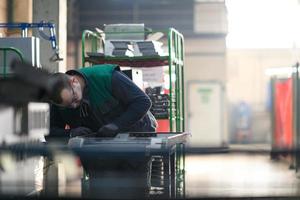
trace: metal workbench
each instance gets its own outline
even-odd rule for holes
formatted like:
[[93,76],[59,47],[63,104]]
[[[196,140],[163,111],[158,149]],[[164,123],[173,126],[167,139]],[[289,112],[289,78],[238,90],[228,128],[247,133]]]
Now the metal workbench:
[[[38,143],[23,143],[11,145],[0,146],[1,155],[7,154],[22,159],[17,167],[31,158],[39,158],[43,155],[44,161],[43,184],[41,194],[45,197],[60,197],[58,180],[64,177],[59,177],[58,168],[58,163],[64,163],[65,169],[70,170],[80,168],[80,166],[71,166],[77,163],[64,162],[60,159],[79,158],[84,169],[84,175],[82,179],[81,190],[81,197],[86,198],[119,198],[131,199],[154,198],[185,198],[185,182],[184,157],[185,159],[184,146],[186,141],[190,133],[166,133],[162,134],[150,133],[129,133],[125,134],[120,134],[113,138],[78,137],[69,139],[68,146],[58,142],[46,144]],[[21,187],[19,195],[27,195],[22,193],[23,189],[32,186],[32,182],[25,181]],[[35,167],[34,163],[30,162],[29,165]],[[6,182],[0,183],[5,187]],[[0,196],[5,194],[0,192]],[[15,178],[16,182],[20,179]],[[63,154],[66,157],[62,158]],[[2,173],[2,176],[7,175]]]
[[[150,192],[156,196],[156,190],[161,187],[161,193],[164,198],[169,198],[184,197],[184,163],[184,145],[190,133],[162,133],[158,134],[154,133],[122,133],[113,138],[77,137],[69,139],[69,147],[71,147],[73,151],[79,155],[88,177],[87,180],[91,180],[96,173],[104,173],[103,171],[107,170],[104,165],[104,163],[115,161],[125,162],[129,161],[129,165],[132,163],[140,163],[145,169],[142,173],[150,173],[150,175],[142,176],[137,175],[139,178],[144,177],[152,180],[144,180],[145,182],[149,182],[151,186]],[[130,173],[125,182],[119,177],[125,177],[122,173],[122,169],[112,167],[117,175],[115,176],[114,183],[126,184],[134,178]],[[107,175],[103,175],[96,180],[97,186],[107,184]],[[101,177],[106,182],[101,184]],[[140,181],[139,179],[139,184],[144,184]],[[89,189],[89,193],[91,193],[90,187]],[[102,189],[95,189],[98,191]],[[128,171],[124,171],[126,174]]]

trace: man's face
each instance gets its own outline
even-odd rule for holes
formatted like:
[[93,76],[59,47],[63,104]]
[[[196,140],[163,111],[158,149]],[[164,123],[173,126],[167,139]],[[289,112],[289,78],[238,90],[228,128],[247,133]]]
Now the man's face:
[[72,108],[76,108],[80,105],[82,98],[82,91],[81,86],[77,78],[73,76],[70,76],[70,80],[69,81],[71,88],[66,88],[61,91],[62,102],[61,106],[66,107]]

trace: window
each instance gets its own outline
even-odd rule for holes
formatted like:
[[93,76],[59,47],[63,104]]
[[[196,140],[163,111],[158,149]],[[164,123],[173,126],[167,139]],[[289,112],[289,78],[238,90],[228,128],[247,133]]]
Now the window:
[[226,4],[228,12],[228,19],[229,27],[228,25],[227,48],[285,48],[300,47],[300,28],[299,24],[300,20],[300,4],[298,0],[227,0]]

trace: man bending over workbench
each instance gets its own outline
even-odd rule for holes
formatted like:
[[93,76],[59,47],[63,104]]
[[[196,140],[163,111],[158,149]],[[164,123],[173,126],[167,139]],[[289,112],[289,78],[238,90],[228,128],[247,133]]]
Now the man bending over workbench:
[[157,124],[154,116],[150,113],[151,101],[147,95],[125,75],[122,73],[117,65],[107,64],[102,65],[97,65],[76,70],[70,70],[65,73],[55,73],[53,77],[55,81],[54,87],[54,91],[51,97],[52,102],[50,114],[50,135],[47,137],[55,137],[68,136],[73,137],[83,135],[87,135],[103,137],[113,137],[120,132],[155,132]]

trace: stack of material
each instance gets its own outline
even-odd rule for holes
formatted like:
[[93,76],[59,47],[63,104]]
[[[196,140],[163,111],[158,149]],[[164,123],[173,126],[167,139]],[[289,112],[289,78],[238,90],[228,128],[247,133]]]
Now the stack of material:
[[162,47],[162,43],[155,41],[138,41],[140,42],[136,42],[136,46],[137,45],[140,52],[142,56],[157,56],[162,54],[163,53],[162,50],[161,45]]
[[105,35],[105,47],[104,52],[106,56],[127,56],[131,57],[135,55],[133,45],[132,45],[134,41],[143,41],[145,38],[144,28],[144,24],[108,24],[110,25],[105,25],[104,29]]
[[112,55],[115,56],[131,56],[135,55],[133,53],[133,48],[130,42],[128,41],[111,41],[112,46],[113,44],[113,48]]
[[152,102],[152,106],[150,110],[153,115],[158,119],[168,119],[169,117],[169,104],[170,106],[169,95],[167,94],[160,94],[161,88],[162,87],[157,87],[155,88],[147,88],[146,91],[147,95],[149,96]]
[[107,56],[130,56],[128,57],[137,56],[166,56],[162,48],[162,43],[155,40],[162,38],[163,33],[157,34],[153,34],[152,37],[148,37],[145,41],[145,29],[144,24],[109,24],[104,27],[105,38],[104,55]]
[[145,38],[145,28],[144,24],[106,24],[108,25],[104,25],[105,39],[108,40],[113,40],[115,41],[122,40],[132,41],[137,40],[144,40]]
[[154,95],[151,97],[150,97],[153,103],[152,108],[151,106],[151,111],[154,116],[158,119],[168,119],[169,115],[169,95],[165,94],[162,94],[158,95]]

